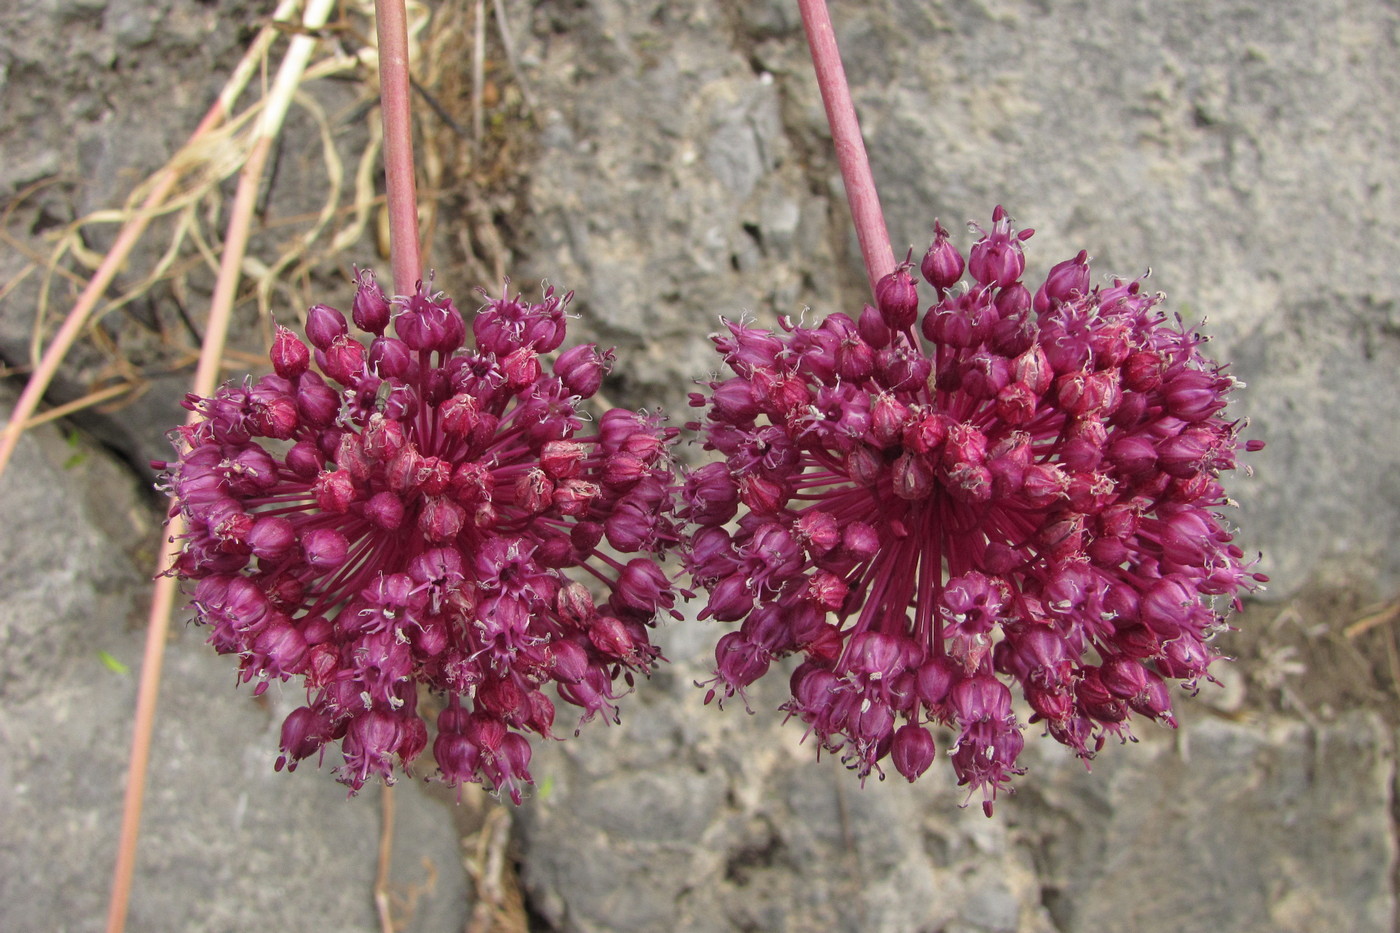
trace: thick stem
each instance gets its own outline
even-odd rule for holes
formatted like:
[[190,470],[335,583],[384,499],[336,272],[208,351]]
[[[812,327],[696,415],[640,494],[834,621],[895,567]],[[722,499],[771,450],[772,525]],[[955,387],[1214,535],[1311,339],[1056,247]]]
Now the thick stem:
[[376,0],[375,4],[384,142],[387,201],[389,218],[391,253],[395,294],[412,294],[422,277],[410,107],[411,99],[408,47],[407,16],[403,0]]
[[798,0],[818,83],[822,96],[872,293],[877,282],[895,269],[894,258],[868,159],[825,0]]

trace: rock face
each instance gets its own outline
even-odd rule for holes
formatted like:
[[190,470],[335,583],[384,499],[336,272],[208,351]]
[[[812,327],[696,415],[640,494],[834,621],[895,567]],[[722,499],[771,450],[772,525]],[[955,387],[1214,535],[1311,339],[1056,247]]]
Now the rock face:
[[[600,930],[1287,931],[1390,931],[1395,927],[1394,692],[1384,621],[1352,641],[1339,635],[1351,607],[1394,598],[1400,583],[1400,270],[1392,258],[1400,248],[1400,11],[1356,0],[1250,2],[833,0],[833,13],[894,242],[924,249],[936,216],[951,230],[1002,205],[1037,233],[1027,252],[1033,273],[1087,248],[1098,270],[1149,278],[1182,317],[1205,325],[1242,382],[1238,411],[1269,445],[1233,483],[1242,547],[1262,551],[1275,584],[1225,651],[1243,654],[1228,700],[1208,685],[1177,733],[1152,729],[1136,745],[1106,748],[1090,773],[1029,730],[1020,789],[988,820],[970,807],[941,760],[920,782],[858,782],[780,721],[781,673],[752,693],[753,715],[701,705],[719,625],[686,620],[663,632],[668,665],[623,704],[623,722],[541,750],[531,768],[541,788],[518,812],[519,870],[539,929]],[[515,219],[515,281],[525,288],[544,278],[577,291],[583,337],[618,346],[619,365],[604,391],[621,403],[664,406],[683,423],[690,384],[719,365],[705,338],[722,316],[858,312],[866,289],[794,3],[783,0],[507,0],[505,7],[535,111],[535,157],[525,215]],[[116,836],[135,677],[104,667],[99,650],[135,669],[155,510],[106,454],[35,431],[0,482],[0,737],[0,929],[98,928]],[[254,702],[196,632],[178,627],[169,653],[131,928],[233,930],[310,915],[330,929],[377,929],[371,899],[379,814],[371,791],[349,804],[328,775],[270,773],[280,709],[296,701],[295,687]],[[94,207],[120,203],[134,177],[155,167],[193,126],[253,15],[240,4],[65,2],[25,6],[0,37],[0,198],[46,183],[5,218],[11,238],[43,253],[45,232]],[[470,908],[450,812],[417,784],[400,786],[396,891],[422,888],[410,929],[461,930]],[[84,422],[132,463],[165,456],[161,430],[179,420],[180,372],[120,413]],[[33,321],[33,276],[0,295],[0,354],[23,363]],[[77,395],[102,362],[80,354],[65,372],[58,396]],[[315,129],[295,127],[289,152],[310,151]],[[1311,705],[1313,695],[1354,697],[1352,709]],[[8,282],[25,262],[4,249],[0,274]],[[169,320],[162,306],[132,309],[135,320]],[[333,109],[350,98],[334,87],[315,92]],[[1346,672],[1348,690],[1308,689]]]

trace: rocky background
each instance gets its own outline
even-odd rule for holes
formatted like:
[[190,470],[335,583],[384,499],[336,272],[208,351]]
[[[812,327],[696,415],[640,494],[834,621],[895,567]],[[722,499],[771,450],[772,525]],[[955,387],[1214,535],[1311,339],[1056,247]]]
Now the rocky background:
[[[473,791],[459,805],[419,781],[349,801],[326,773],[273,774],[279,718],[297,702],[295,687],[254,700],[196,631],[177,624],[167,657],[130,929],[235,931],[273,925],[349,930],[389,929],[1007,931],[1392,931],[1396,912],[1395,752],[1400,572],[1400,266],[1400,9],[1359,0],[1163,4],[1140,0],[834,0],[833,11],[894,242],[925,248],[936,216],[951,230],[1001,204],[1036,234],[1028,253],[1034,271],[1088,248],[1099,272],[1151,276],[1174,310],[1215,334],[1214,350],[1246,384],[1236,409],[1269,444],[1233,482],[1242,545],[1261,551],[1274,583],[1241,616],[1218,687],[1183,703],[1180,732],[1143,728],[1140,744],[1105,749],[1091,774],[1050,742],[1027,742],[1028,774],[988,821],[938,765],[917,784],[856,782],[775,713],[781,682],[755,691],[753,715],[701,706],[715,628],[690,620],[662,632],[668,666],[624,704],[624,721],[536,753],[537,793],[510,813]],[[705,337],[722,315],[857,311],[866,289],[794,3],[784,0],[511,0],[503,4],[519,67],[506,68],[499,32],[491,26],[491,153],[426,194],[438,208],[433,264],[458,295],[506,270],[525,289],[542,279],[579,291],[580,337],[617,345],[620,365],[606,392],[617,402],[663,406],[684,421],[686,392],[714,367]],[[144,391],[122,406],[29,432],[0,487],[0,929],[101,929],[117,831],[148,584],[161,514],[146,461],[167,455],[161,433],[178,420],[209,277],[195,268],[181,287],[159,286],[110,316],[67,365],[51,399],[65,402],[115,373],[139,370]],[[5,8],[0,46],[0,356],[13,376],[2,397],[7,410],[24,376],[46,255],[67,222],[115,205],[186,138],[269,5],[191,0],[50,0]],[[281,220],[316,210],[324,173],[315,121],[302,112],[291,121],[257,244],[277,246]],[[353,74],[305,88],[327,115],[335,149],[352,162],[374,117]],[[382,262],[371,235],[273,295],[273,311],[295,320],[307,288],[331,304],[348,301],[345,267]],[[257,353],[257,308],[244,303],[240,346]],[[471,65],[448,58],[436,87],[440,99]],[[391,874],[375,878],[385,825],[393,829]],[[325,40],[354,47],[353,17]],[[105,249],[111,228],[92,228],[86,248]]]

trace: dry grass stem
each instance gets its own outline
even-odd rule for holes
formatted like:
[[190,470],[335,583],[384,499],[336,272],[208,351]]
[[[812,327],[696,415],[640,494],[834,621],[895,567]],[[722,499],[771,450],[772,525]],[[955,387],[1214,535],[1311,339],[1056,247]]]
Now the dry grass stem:
[[[182,158],[178,154],[132,195],[129,208],[122,213],[123,225],[111,249],[100,262],[48,348],[40,355],[37,339],[42,327],[36,322],[36,341],[31,354],[35,362],[34,371],[16,403],[8,423],[0,434],[0,475],[4,472],[22,432],[34,413],[61,363],[92,317],[92,312],[150,222],[157,214],[182,173]],[[198,147],[200,141],[227,117],[266,55],[278,31],[270,26],[261,30],[230,76],[219,96],[193,132],[182,153]],[[41,294],[38,319],[42,322],[44,301],[61,252],[50,263]],[[297,0],[283,0],[274,13],[274,20],[288,17],[297,8]],[[75,234],[71,239],[80,244]]]
[[505,12],[503,0],[493,0],[496,21],[503,48],[513,79],[520,91],[528,111],[537,110],[534,98],[523,78]]
[[[226,337],[259,188],[268,154],[306,69],[317,40],[307,33],[292,38],[258,119],[255,142],[241,172],[232,208],[205,338],[192,389],[197,396],[212,396],[217,383]],[[108,933],[120,933],[124,928],[134,870],[139,829],[164,649],[177,588],[175,577],[166,574],[157,578],[148,625],[145,656],[139,685],[125,801],[107,923]],[[325,25],[335,0],[309,0],[301,22],[310,31]],[[178,515],[170,523],[159,569],[162,574],[172,564],[184,526]]]
[[[386,201],[376,194],[376,170],[385,141],[377,121],[369,121],[369,140],[351,171],[334,147],[336,121],[303,87],[310,81],[350,72],[364,82],[364,103],[376,94],[381,72],[376,46],[344,20],[326,30],[336,0],[281,0],[184,146],[130,194],[122,208],[92,212],[61,230],[45,255],[0,232],[0,238],[21,250],[29,265],[0,290],[0,298],[39,276],[30,378],[0,436],[0,473],[25,428],[104,403],[125,403],[149,385],[147,372],[124,355],[120,332],[92,327],[95,322],[167,287],[182,323],[168,329],[159,319],[154,326],[163,342],[185,330],[200,347],[192,393],[208,397],[228,367],[266,362],[226,346],[230,317],[237,301],[254,301],[266,332],[275,305],[307,306],[312,271],[359,243]],[[520,99],[533,106],[521,79],[500,2],[493,4],[501,40],[518,93],[509,99],[491,78],[483,0],[446,0],[436,6],[414,1],[407,6],[407,47],[434,113],[420,126],[429,196],[421,206],[426,250],[441,198],[456,192],[452,207],[465,209],[460,242],[470,278],[502,280],[509,254],[496,220],[511,209],[511,190],[523,173]],[[172,576],[159,576],[153,594],[134,716],[130,764],[107,923],[109,933],[125,928],[162,663],[178,584]],[[290,230],[272,255],[252,255],[248,248],[255,215],[259,216],[267,163],[293,105],[307,115],[318,139],[326,194],[315,209],[262,226]],[[490,929],[525,930],[524,911],[504,857],[510,818],[502,812],[486,842],[483,881],[494,905]],[[105,360],[84,397],[35,416],[68,351],[80,340],[88,340]],[[169,522],[157,569],[162,573],[173,564],[185,528],[178,515]],[[136,247],[159,220],[160,246],[141,268],[128,268]],[[206,269],[214,275],[208,320],[197,324],[184,309],[198,304]],[[115,241],[104,256],[87,247],[92,225],[116,225]],[[156,367],[187,366],[195,351],[176,340]],[[65,289],[78,294],[52,336],[50,306]],[[2,221],[43,188],[37,183],[7,205]],[[389,923],[390,891],[375,890],[382,922]],[[367,16],[371,0],[348,0],[348,13]],[[238,180],[232,203],[226,203],[222,187],[234,175]],[[264,92],[236,109],[255,81]],[[272,56],[278,42],[287,44],[274,74]],[[348,205],[341,190],[348,175],[352,178]],[[460,65],[471,55],[470,73]],[[119,274],[127,279],[114,294]]]
[[483,108],[485,77],[485,0],[475,0],[473,11],[472,97],[472,140],[474,150],[478,150],[482,144],[484,135],[484,119]]
[[464,862],[475,888],[476,902],[466,928],[467,933],[526,933],[528,926],[523,899],[508,858],[512,817],[508,808],[498,804],[488,810],[482,828],[466,841],[469,847],[476,843]]
[[43,414],[32,417],[22,426],[21,430],[28,430],[45,423],[59,419],[80,410],[99,405],[104,402],[133,391],[134,386],[130,384],[120,384],[90,393],[72,402],[47,410]]
[[[66,227],[47,257],[29,255],[30,265],[5,287],[9,289],[38,269],[44,269],[30,349],[36,368],[0,440],[0,473],[5,468],[23,424],[28,423],[68,351],[96,321],[148,294],[160,282],[169,281],[177,292],[188,291],[184,278],[196,267],[185,254],[191,245],[212,272],[218,269],[222,247],[211,244],[205,230],[213,226],[224,202],[219,186],[242,169],[260,138],[259,126],[282,124],[287,104],[269,93],[236,114],[232,109],[256,73],[265,72],[272,41],[289,31],[276,19],[259,33],[200,125],[180,151],[133,192],[124,208],[92,212]],[[319,131],[327,198],[306,232],[295,238],[275,260],[248,268],[261,315],[269,316],[274,293],[288,281],[305,277],[312,266],[343,251],[362,237],[374,199],[373,181],[378,142],[361,154],[354,193],[357,202],[348,209],[338,202],[344,168],[335,149],[329,118],[309,96],[295,92],[301,84],[358,69],[373,73],[375,59],[372,48],[353,56],[337,53],[306,65],[290,100],[308,112]],[[107,291],[151,223],[158,218],[170,218],[164,252],[145,273],[119,295],[107,298]],[[84,289],[46,349],[44,343],[50,298],[60,277]],[[97,256],[83,245],[84,230],[102,224],[121,224],[116,241],[105,256]],[[350,218],[322,253],[313,249],[334,219]],[[299,4],[286,0],[273,16],[289,16]],[[67,267],[69,262],[94,273],[87,280]],[[269,118],[262,111],[273,104],[284,111]],[[9,206],[11,210],[34,192],[26,191]],[[301,29],[303,43],[315,38]]]
[[1347,626],[1343,631],[1346,638],[1354,639],[1368,631],[1396,620],[1400,618],[1400,598],[1389,604],[1369,613]]
[[381,827],[378,845],[377,869],[373,892],[374,901],[382,933],[394,933],[395,929],[392,918],[390,890],[389,891],[394,831],[395,805],[393,787],[385,783],[381,788]]

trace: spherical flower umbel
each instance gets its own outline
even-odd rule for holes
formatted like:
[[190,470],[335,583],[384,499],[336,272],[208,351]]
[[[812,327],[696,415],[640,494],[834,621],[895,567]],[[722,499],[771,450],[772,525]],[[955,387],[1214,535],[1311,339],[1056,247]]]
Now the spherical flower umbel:
[[1013,709],[1013,687],[1051,736],[1088,759],[1110,734],[1128,738],[1131,713],[1173,725],[1168,682],[1194,687],[1217,655],[1209,643],[1233,600],[1266,578],[1251,571],[1218,509],[1227,504],[1219,479],[1245,445],[1223,411],[1234,380],[1200,353],[1201,337],[1167,318],[1137,280],[1092,287],[1086,253],[1056,265],[1034,293],[1023,283],[1025,239],[1000,207],[965,259],[941,226],[919,269],[937,297],[922,313],[909,262],[878,284],[877,306],[776,332],[733,321],[714,340],[732,374],[691,399],[706,414],[694,427],[723,459],[695,470],[685,484],[692,576],[710,597],[701,616],[741,625],[720,638],[709,698],[739,696],[780,657],[799,653],[786,709],[864,779],[887,757],[912,782],[935,760],[935,727],[949,729],[948,753],[960,784],[982,791],[985,810],[1018,769],[1023,729]]
[[272,374],[225,385],[210,399],[189,396],[184,404],[202,417],[174,434],[178,458],[159,465],[189,529],[173,571],[192,585],[192,604],[219,652],[239,655],[242,680],[302,677],[309,699],[284,722],[278,767],[288,768],[338,742],[345,758],[338,778],[355,790],[374,777],[390,780],[426,748],[430,733],[419,707],[421,687],[437,698],[434,756],[443,779],[454,785],[476,781],[518,797],[529,781],[530,734],[552,736],[558,700],[580,708],[582,719],[615,719],[619,682],[647,672],[659,655],[648,634],[658,612],[673,611],[674,590],[654,560],[676,541],[670,449],[676,432],[656,416],[612,408],[592,424],[580,405],[597,391],[612,355],[587,344],[554,355],[564,340],[566,296],[547,289],[538,304],[508,295],[487,301],[470,321],[476,349],[464,349],[466,322],[450,300],[425,289],[389,301],[370,274],[359,275],[351,321],[327,305],[309,309],[305,342],[278,326],[271,352]]

